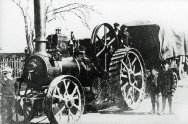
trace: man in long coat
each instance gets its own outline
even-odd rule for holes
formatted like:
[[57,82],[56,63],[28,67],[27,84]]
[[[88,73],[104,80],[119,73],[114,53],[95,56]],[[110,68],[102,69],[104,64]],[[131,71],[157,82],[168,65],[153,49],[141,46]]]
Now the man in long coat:
[[164,68],[160,71],[162,72],[159,72],[159,82],[162,95],[162,110],[161,114],[162,114],[166,113],[163,111],[165,111],[166,99],[168,99],[169,107],[169,112],[170,114],[174,113],[172,111],[172,100],[173,94],[176,88],[175,83],[174,74],[173,76],[173,72],[169,67],[169,63],[170,65],[169,61],[165,60],[162,64]]
[[11,124],[11,121],[13,114],[12,108],[14,103],[14,84],[15,82],[13,78],[12,77],[12,69],[10,67],[6,67],[2,70],[3,74],[2,78],[0,78],[0,93],[2,94],[1,101],[1,107],[2,111],[1,118],[1,123],[4,124]]

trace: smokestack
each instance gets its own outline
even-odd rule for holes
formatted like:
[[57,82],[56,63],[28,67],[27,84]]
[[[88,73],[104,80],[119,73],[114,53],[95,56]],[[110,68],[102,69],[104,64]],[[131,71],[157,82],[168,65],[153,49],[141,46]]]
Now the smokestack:
[[35,35],[36,37],[34,41],[35,41],[35,54],[38,54],[47,55],[46,50],[46,41],[47,43],[46,38],[46,0],[34,0],[34,19],[35,31]]

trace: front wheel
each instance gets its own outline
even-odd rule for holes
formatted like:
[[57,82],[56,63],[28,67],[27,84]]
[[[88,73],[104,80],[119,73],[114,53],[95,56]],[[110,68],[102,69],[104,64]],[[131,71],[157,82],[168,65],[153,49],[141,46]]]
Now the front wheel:
[[74,77],[70,76],[66,76],[62,75],[54,79],[50,85],[50,86],[47,93],[46,104],[46,113],[50,122],[50,123],[54,124],[67,123],[74,123],[79,120],[79,119],[83,113],[84,109],[85,101],[84,93],[81,85],[79,81]]

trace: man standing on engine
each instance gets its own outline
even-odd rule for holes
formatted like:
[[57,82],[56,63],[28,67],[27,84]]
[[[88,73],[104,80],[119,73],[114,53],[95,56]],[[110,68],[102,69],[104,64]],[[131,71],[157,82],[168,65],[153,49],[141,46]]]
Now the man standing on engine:
[[120,31],[118,35],[119,45],[120,43],[120,48],[129,47],[132,45],[132,39],[130,35],[127,30],[128,30],[128,27],[126,25],[122,25],[120,28]]
[[0,93],[2,94],[1,103],[2,114],[1,115],[1,123],[4,124],[11,124],[11,120],[13,115],[12,109],[14,102],[14,84],[15,82],[13,78],[12,77],[12,69],[10,67],[6,67],[2,70],[3,74],[3,75],[1,79],[0,80]]
[[159,73],[159,82],[162,95],[162,110],[161,114],[164,114],[165,112],[166,99],[168,99],[169,107],[169,114],[173,114],[172,109],[172,100],[173,94],[175,90],[176,86],[175,85],[175,81],[174,77],[173,72],[169,67],[169,63],[170,65],[169,61],[165,60],[166,61],[163,61],[162,65],[164,66],[163,70],[160,72]]
[[119,30],[119,27],[120,26],[119,23],[114,23],[114,30],[117,36],[118,36],[120,28]]

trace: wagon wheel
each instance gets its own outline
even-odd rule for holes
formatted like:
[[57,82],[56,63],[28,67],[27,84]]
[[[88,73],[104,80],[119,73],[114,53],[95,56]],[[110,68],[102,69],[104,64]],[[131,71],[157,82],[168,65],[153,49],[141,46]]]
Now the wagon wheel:
[[142,99],[144,90],[145,89],[144,84],[144,72],[143,65],[138,55],[133,51],[128,51],[128,52],[125,57],[121,60],[120,61],[120,79],[121,91],[124,99],[128,107],[132,109],[137,108],[139,103]]
[[173,74],[175,82],[175,86],[177,89],[178,81],[178,77],[176,73],[174,71]]
[[93,31],[91,39],[91,43],[92,47],[91,47],[93,51],[92,57],[94,61],[93,61],[96,67],[99,72],[108,72],[109,65],[112,54],[118,49],[118,42],[116,34],[113,28],[110,24],[104,23],[103,24],[96,26]]
[[185,75],[184,66],[183,62],[181,57],[180,56],[179,67],[178,66],[179,74],[179,79],[185,78],[184,77]]
[[85,101],[83,90],[81,85],[77,79],[71,76],[66,76],[62,75],[54,79],[50,85],[50,86],[47,93],[46,106],[47,106],[46,111],[47,116],[50,122],[51,123],[55,124],[64,123],[70,123],[78,121],[78,120],[81,116],[83,114]]
[[[34,115],[34,112],[32,115],[32,105],[30,103],[23,103],[23,108],[19,105],[21,101],[22,100],[18,100],[17,103],[14,104],[16,104],[13,108],[13,115],[12,120],[14,124],[23,124],[28,123],[33,119]],[[31,105],[24,105],[26,104],[30,104]]]
[[[13,114],[12,118],[13,124],[25,124],[30,122],[34,117],[34,113],[33,102],[29,99],[32,94],[32,92],[26,88],[28,86],[26,85],[22,82],[22,83],[18,81],[18,82],[15,83],[15,95],[14,104],[12,110],[13,110]],[[27,100],[25,99],[28,98]]]

